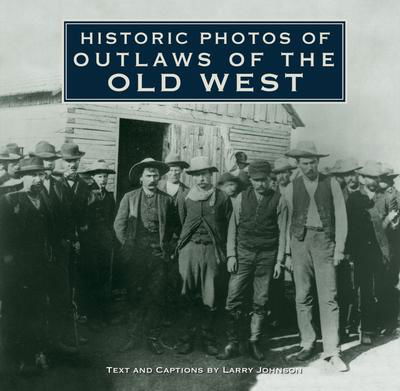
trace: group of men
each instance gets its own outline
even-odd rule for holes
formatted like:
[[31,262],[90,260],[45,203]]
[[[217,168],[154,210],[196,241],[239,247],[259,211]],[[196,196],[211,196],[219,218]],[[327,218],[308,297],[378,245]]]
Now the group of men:
[[[74,303],[93,328],[101,328],[107,317],[105,310],[110,296],[110,269],[114,233],[120,245],[119,253],[125,264],[130,315],[128,325],[128,338],[121,351],[135,347],[139,327],[143,327],[148,347],[155,354],[163,354],[162,327],[169,305],[167,292],[172,286],[181,305],[183,331],[176,350],[180,355],[192,352],[198,337],[205,353],[226,360],[248,352],[256,360],[264,360],[264,349],[261,341],[268,309],[275,308],[285,311],[279,304],[282,294],[270,300],[273,279],[283,285],[283,270],[288,270],[294,277],[297,319],[301,342],[296,358],[304,362],[317,354],[318,323],[322,332],[323,357],[336,371],[347,371],[349,366],[341,359],[340,346],[350,329],[360,325],[360,342],[369,345],[380,332],[390,336],[396,331],[398,310],[399,236],[399,194],[394,186],[394,171],[377,162],[367,162],[363,168],[351,159],[338,161],[327,176],[318,170],[319,159],[328,156],[318,152],[313,142],[301,142],[285,156],[296,160],[296,167],[285,158],[278,159],[272,167],[266,159],[248,162],[245,153],[238,153],[236,170],[221,175],[215,187],[213,177],[218,170],[205,155],[192,158],[190,164],[171,152],[163,162],[148,158],[132,166],[129,175],[132,182],[139,179],[140,187],[123,195],[116,215],[113,195],[106,190],[108,174],[113,173],[103,161],[96,161],[91,169],[81,172],[94,178],[91,187],[78,175],[79,160],[83,154],[75,143],[64,143],[59,154],[50,143],[40,142],[30,156],[21,158],[3,148],[0,154],[0,164],[20,162],[15,175],[23,180],[23,190],[6,194],[0,202],[3,319],[9,348],[16,349],[22,370],[30,364],[46,366],[46,344],[72,352],[81,339],[74,327]],[[228,343],[220,352],[217,347],[215,321],[220,297],[224,298],[226,316],[224,322]],[[60,178],[54,179],[54,162],[58,158],[64,162]],[[183,172],[191,178],[192,185],[189,189],[181,180]],[[227,290],[221,280],[225,270],[230,274]]]

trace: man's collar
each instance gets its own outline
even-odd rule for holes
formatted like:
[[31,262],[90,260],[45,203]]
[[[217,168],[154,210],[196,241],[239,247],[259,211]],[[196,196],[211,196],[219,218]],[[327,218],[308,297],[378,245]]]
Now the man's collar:
[[142,186],[142,189],[145,195],[145,196],[150,198],[155,195],[157,190],[156,190],[153,192],[150,191]]
[[313,180],[309,179],[306,175],[302,173],[302,176],[304,180],[310,183],[314,183],[318,182],[320,176],[319,172],[317,175],[315,179]]

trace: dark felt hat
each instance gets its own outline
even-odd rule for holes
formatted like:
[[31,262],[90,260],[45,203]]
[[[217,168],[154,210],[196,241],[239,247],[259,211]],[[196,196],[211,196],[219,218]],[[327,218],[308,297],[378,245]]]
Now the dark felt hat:
[[248,168],[248,172],[251,179],[256,180],[264,179],[270,175],[272,171],[271,166],[269,162],[265,160],[257,160],[250,163]]
[[38,157],[34,156],[35,157],[30,157],[24,158],[19,161],[19,168],[17,172],[18,176],[22,176],[28,174],[34,174],[38,172],[43,171],[45,170],[42,159]]
[[80,151],[78,145],[72,142],[66,142],[61,146],[60,155],[61,153],[61,158],[65,160],[75,160],[79,159],[86,154],[85,153],[85,152]]
[[237,165],[238,164],[249,165],[248,160],[247,154],[246,153],[242,151],[239,151],[235,153],[235,157]]
[[157,161],[152,158],[146,158],[144,159],[138,163],[134,164],[131,168],[129,172],[129,178],[132,182],[133,181],[139,177],[142,173],[145,168],[154,168],[158,169],[160,177],[166,174],[169,170],[169,166],[165,163],[160,161]]
[[222,185],[228,182],[233,182],[239,184],[237,185],[241,185],[241,179],[237,176],[235,176],[228,172],[226,172],[221,175],[218,181],[218,185]]
[[60,154],[58,153],[53,145],[46,141],[41,141],[36,144],[35,149],[34,151],[29,154],[32,156],[36,156],[43,159],[47,160],[50,159],[55,159],[53,160],[60,158]]

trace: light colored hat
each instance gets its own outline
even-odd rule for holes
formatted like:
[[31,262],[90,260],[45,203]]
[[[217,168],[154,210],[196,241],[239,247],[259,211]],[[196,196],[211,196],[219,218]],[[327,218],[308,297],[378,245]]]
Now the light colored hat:
[[328,154],[322,154],[318,152],[316,147],[314,143],[311,141],[301,141],[297,144],[296,148],[291,150],[285,154],[288,157],[296,158],[305,157],[325,157],[330,155]]
[[351,158],[347,158],[349,159],[340,159],[335,162],[334,166],[330,169],[330,173],[333,174],[342,174],[347,173],[358,170],[362,168],[355,159]]
[[272,172],[276,174],[277,173],[284,172],[282,171],[292,170],[296,169],[296,167],[290,164],[289,160],[283,157],[275,160],[274,165]]
[[185,161],[181,160],[181,158],[179,154],[169,153],[165,159],[165,163],[169,165],[167,166],[178,166],[182,168],[182,169],[186,169],[189,168],[189,164]]
[[0,148],[0,162],[10,162],[17,161],[21,159],[21,156],[16,154],[10,153],[7,147],[5,146],[1,147]]
[[8,143],[6,146],[6,147],[10,154],[14,154],[20,156],[21,159],[23,156],[22,152],[23,148],[19,146],[15,143]]
[[390,166],[390,165],[383,163],[382,166],[382,172],[383,170],[382,176],[393,178],[397,177],[399,174],[394,171],[393,167]]
[[190,170],[186,170],[187,174],[192,175],[197,172],[202,171],[209,170],[212,172],[218,172],[218,169],[214,166],[212,164],[207,156],[199,156],[191,159],[190,168]]
[[362,169],[359,170],[359,174],[369,177],[378,177],[382,175],[384,173],[382,169],[382,164],[379,162],[370,160],[365,163],[365,164]]
[[146,158],[141,161],[137,163],[132,166],[129,172],[129,180],[134,181],[137,177],[141,175],[141,174],[145,168],[154,168],[158,169],[160,177],[166,174],[169,170],[169,166],[165,163],[160,161],[157,161],[152,158]]
[[92,163],[90,167],[79,173],[91,175],[95,175],[100,173],[109,174],[115,174],[114,170],[109,168],[108,164],[103,160],[97,160]]

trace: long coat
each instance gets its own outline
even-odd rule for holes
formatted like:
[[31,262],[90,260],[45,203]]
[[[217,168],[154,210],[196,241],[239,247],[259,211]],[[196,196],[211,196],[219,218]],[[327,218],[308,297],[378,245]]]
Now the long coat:
[[[141,198],[143,194],[143,189],[139,188],[125,194],[122,199],[114,223],[114,228],[117,239],[123,246],[127,245],[134,246],[137,238],[138,224],[140,217],[140,210]],[[159,222],[159,231],[160,247],[165,250],[167,249],[176,225],[176,220],[172,198],[168,194],[156,189],[157,207]]]

